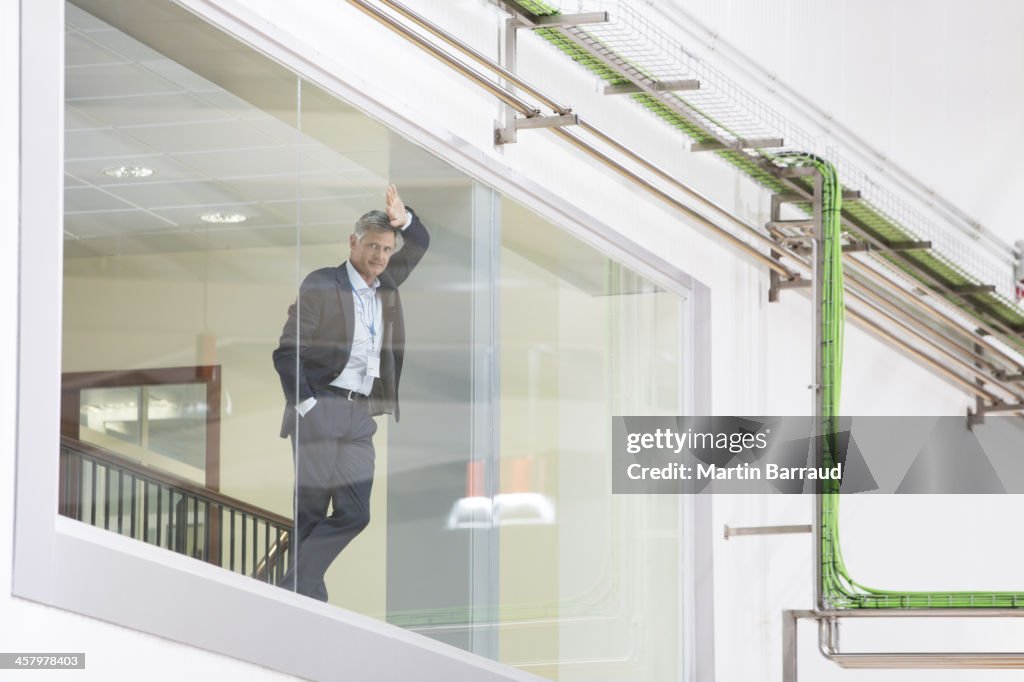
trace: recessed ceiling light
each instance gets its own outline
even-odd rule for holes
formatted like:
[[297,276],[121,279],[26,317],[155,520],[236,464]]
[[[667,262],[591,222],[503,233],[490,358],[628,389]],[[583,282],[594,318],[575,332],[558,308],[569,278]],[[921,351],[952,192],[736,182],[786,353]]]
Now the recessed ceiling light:
[[210,223],[221,224],[234,224],[243,222],[247,220],[247,216],[237,213],[231,213],[218,212],[214,213],[209,213],[200,215],[200,220]]
[[151,176],[157,172],[154,169],[142,166],[132,165],[124,165],[106,168],[101,171],[104,175],[120,179],[127,178],[143,178]]

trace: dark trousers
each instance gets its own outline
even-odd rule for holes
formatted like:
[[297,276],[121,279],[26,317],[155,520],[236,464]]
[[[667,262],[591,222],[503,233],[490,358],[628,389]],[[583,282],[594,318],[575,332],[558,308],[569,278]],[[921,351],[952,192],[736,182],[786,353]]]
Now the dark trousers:
[[375,461],[372,437],[378,427],[368,413],[368,403],[364,400],[351,401],[337,393],[330,392],[317,395],[317,404],[298,421],[292,441],[296,472],[296,542],[290,555],[289,568],[278,584],[324,602],[328,597],[324,579],[326,571],[341,551],[368,525],[370,517],[370,498]]

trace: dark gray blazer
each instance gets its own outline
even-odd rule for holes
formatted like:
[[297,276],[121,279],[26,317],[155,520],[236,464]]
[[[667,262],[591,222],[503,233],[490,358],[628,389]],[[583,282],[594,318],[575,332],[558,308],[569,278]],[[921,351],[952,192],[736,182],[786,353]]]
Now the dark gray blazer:
[[[322,268],[309,274],[302,283],[297,301],[290,306],[278,347],[273,354],[274,366],[279,375],[286,402],[280,434],[283,438],[293,434],[296,418],[295,405],[321,392],[341,374],[349,359],[354,333],[354,307],[351,284],[345,262],[337,267]],[[380,378],[375,382],[371,397],[370,414],[390,413],[399,418],[398,389],[404,355],[405,338],[404,321],[398,289],[421,259],[429,246],[429,233],[413,212],[412,223],[402,234],[404,245],[391,258],[385,271],[379,276],[383,329]]]

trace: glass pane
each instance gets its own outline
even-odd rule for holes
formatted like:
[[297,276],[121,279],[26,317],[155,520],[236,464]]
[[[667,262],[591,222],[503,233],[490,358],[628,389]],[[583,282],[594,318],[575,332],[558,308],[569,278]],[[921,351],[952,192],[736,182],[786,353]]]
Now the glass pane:
[[207,465],[207,421],[209,413],[206,384],[151,384],[143,386],[90,388],[80,391],[80,416],[79,439],[166,471],[175,472],[203,480],[202,473]]
[[80,420],[81,436],[83,440],[100,445],[106,445],[112,449],[121,451],[118,441],[136,446],[142,446],[141,429],[141,387],[126,387],[124,388],[108,388],[86,389],[81,391],[80,406]]
[[[488,409],[474,403],[473,363],[475,355],[488,349],[474,346],[472,305],[482,296],[489,297],[490,281],[481,290],[474,288],[472,252],[476,230],[490,230],[490,213],[476,210],[492,192],[314,85],[302,83],[302,133],[317,148],[316,161],[302,175],[300,268],[304,282],[298,293],[299,311],[287,329],[299,351],[297,364],[282,347],[281,380],[294,387],[289,404],[315,397],[308,412],[297,418],[300,544],[296,580],[301,593],[392,622],[464,648],[473,649],[472,621],[474,565],[469,534],[450,530],[446,524],[454,502],[466,493],[466,469],[474,457],[472,420],[475,408]],[[369,214],[368,223],[380,228],[353,237],[358,220]],[[386,228],[392,218],[411,224],[397,235]],[[393,183],[398,194],[389,209],[386,187]]]
[[315,165],[316,148],[298,132],[298,79],[292,74],[171,2],[79,0],[66,4],[65,201],[62,452],[61,514],[267,582],[279,581],[288,559],[293,516],[292,455],[280,438],[281,384],[269,361],[281,332],[281,315],[297,289],[297,200],[300,169]]
[[682,609],[682,545],[680,500],[672,496],[612,496],[610,416],[622,414],[682,415],[683,377],[682,345],[683,307],[680,297],[665,291],[511,201],[504,201],[501,252],[501,492],[494,501],[500,538],[500,584],[501,660],[558,680],[679,680]]
[[153,451],[197,468],[204,468],[206,464],[206,422],[207,418],[206,387],[199,384],[150,385],[144,388],[147,397],[145,417],[147,448]]
[[[171,2],[149,4],[144,22],[127,1],[77,0],[68,7],[68,81],[64,289],[65,467],[62,513],[403,627],[541,675],[560,680],[679,679],[682,634],[682,511],[675,497],[611,495],[611,415],[685,413],[687,302],[451,166],[348,105],[213,29]],[[108,451],[110,443],[133,446],[169,463],[161,474],[131,468]],[[361,217],[374,210],[402,224],[408,206],[414,218],[400,240],[388,230],[352,236]],[[388,185],[399,192],[388,215]],[[134,377],[164,371],[161,382]]]

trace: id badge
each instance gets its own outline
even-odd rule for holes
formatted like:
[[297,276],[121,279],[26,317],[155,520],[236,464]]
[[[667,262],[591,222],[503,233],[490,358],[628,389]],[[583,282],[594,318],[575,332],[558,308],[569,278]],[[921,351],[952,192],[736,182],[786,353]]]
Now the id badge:
[[380,354],[378,350],[370,353],[367,360],[367,376],[370,377],[376,378],[380,377]]

